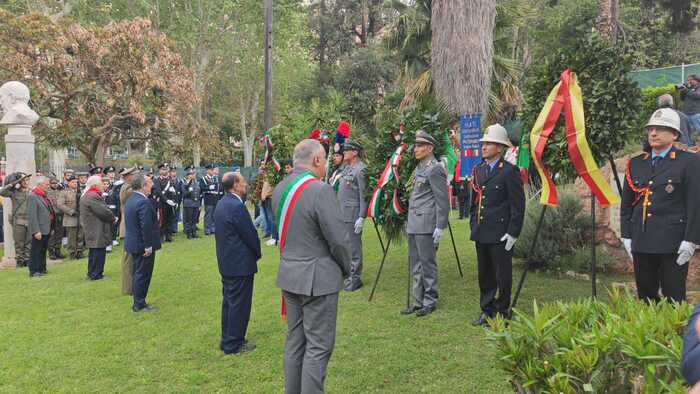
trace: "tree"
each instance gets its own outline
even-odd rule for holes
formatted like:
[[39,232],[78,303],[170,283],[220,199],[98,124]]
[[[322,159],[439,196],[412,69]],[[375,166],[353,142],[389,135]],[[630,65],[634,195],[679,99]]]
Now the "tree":
[[[108,147],[127,141],[171,140],[173,135],[181,135],[183,142],[191,131],[191,109],[197,98],[192,89],[192,75],[166,36],[153,30],[149,21],[141,19],[111,23],[104,27],[84,27],[78,24],[61,21],[55,23],[46,15],[36,13],[19,17],[0,9],[0,47],[4,55],[0,58],[0,72],[4,77],[18,79],[31,87],[34,108],[44,119],[35,128],[38,137],[54,146],[75,147],[91,162],[102,165]],[[54,126],[48,119],[58,120]]]
[[597,29],[602,39],[614,44],[617,40],[618,26],[618,17],[619,9],[618,0],[598,0],[599,8],[599,12],[597,24]]

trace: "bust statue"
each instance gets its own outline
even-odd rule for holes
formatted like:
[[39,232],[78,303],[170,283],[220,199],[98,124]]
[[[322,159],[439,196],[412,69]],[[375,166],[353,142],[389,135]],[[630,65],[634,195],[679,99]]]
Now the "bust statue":
[[37,122],[39,115],[31,109],[28,105],[30,97],[30,92],[26,85],[16,81],[12,81],[0,86],[0,107],[4,114],[0,120],[0,125],[23,125],[32,126]]

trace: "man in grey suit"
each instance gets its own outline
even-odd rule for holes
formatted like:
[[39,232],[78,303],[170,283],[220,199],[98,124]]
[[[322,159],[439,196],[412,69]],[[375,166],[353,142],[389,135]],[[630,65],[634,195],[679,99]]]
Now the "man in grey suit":
[[409,248],[409,257],[414,278],[413,294],[415,300],[414,304],[401,311],[404,316],[414,313],[418,316],[426,316],[435,310],[438,297],[436,251],[440,240],[448,223],[449,208],[446,170],[436,159],[433,153],[436,141],[432,136],[425,132],[419,130],[416,134],[414,152],[419,163],[416,167],[412,193],[409,202],[407,229]]
[[287,308],[288,330],[284,356],[285,392],[289,394],[323,393],[327,365],[331,356],[335,341],[338,295],[343,286],[343,279],[350,274],[350,253],[347,247],[347,233],[339,214],[338,204],[331,186],[318,180],[326,174],[325,150],[318,141],[306,139],[300,142],[294,149],[294,171],[283,180],[273,191],[272,202],[280,226],[280,263],[276,285],[282,289]]
[[50,201],[47,196],[50,185],[49,179],[43,176],[40,176],[35,179],[36,185],[31,191],[27,199],[27,208],[28,232],[32,235],[29,270],[30,277],[44,276],[47,273],[46,258],[49,240],[55,215]]
[[338,182],[338,190],[337,194],[340,207],[341,218],[345,225],[349,238],[349,245],[351,253],[351,273],[345,284],[345,291],[355,291],[362,287],[361,273],[363,264],[362,233],[363,223],[367,213],[367,202],[365,198],[365,180],[367,168],[360,157],[363,147],[357,142],[349,139],[344,144],[344,166]]

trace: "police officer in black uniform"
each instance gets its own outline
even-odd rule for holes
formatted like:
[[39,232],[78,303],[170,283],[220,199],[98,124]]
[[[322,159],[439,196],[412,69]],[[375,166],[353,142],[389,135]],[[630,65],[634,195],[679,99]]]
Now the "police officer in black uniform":
[[171,231],[172,222],[175,218],[175,213],[177,194],[175,187],[174,180],[169,175],[169,163],[164,163],[158,166],[159,174],[154,180],[154,184],[158,184],[158,191],[160,194],[160,214],[162,215],[160,219],[160,229],[161,239],[167,242],[172,242]]
[[633,258],[638,298],[647,300],[659,301],[659,287],[666,299],[679,302],[686,299],[686,281],[688,270],[688,263],[700,241],[700,155],[677,150],[672,144],[681,136],[679,115],[669,107],[655,110],[646,128],[649,151],[629,160],[621,204],[621,237],[626,250]]
[[111,166],[105,167],[104,173],[111,181],[109,188],[104,190],[106,204],[112,213],[118,220],[112,224],[112,243],[115,247],[118,244],[117,239],[117,234],[119,227],[121,216],[119,194],[124,183],[123,179],[114,180],[115,167]]
[[471,240],[475,242],[477,257],[481,315],[472,324],[477,326],[487,324],[487,318],[494,317],[498,314],[508,318],[511,298],[512,276],[512,249],[523,225],[525,206],[524,188],[518,168],[504,160],[503,154],[510,145],[506,129],[498,123],[487,128],[485,136],[481,139],[483,162],[473,170],[472,178],[473,195],[470,214]]
[[215,170],[216,166],[212,164],[208,164],[205,166],[207,173],[199,181],[201,192],[203,196],[203,201],[205,210],[204,223],[204,231],[205,235],[213,234],[215,232],[214,219],[214,211],[221,194],[220,182]]
[[173,184],[175,188],[176,195],[176,199],[174,200],[176,204],[174,211],[174,217],[171,223],[170,232],[172,234],[176,234],[178,229],[178,224],[181,219],[182,192],[182,182],[177,176],[177,169],[175,166],[171,166],[169,171],[169,175]]
[[183,200],[183,227],[188,239],[193,238],[198,238],[196,225],[199,218],[199,212],[201,205],[201,191],[196,171],[193,167],[189,167],[185,169],[186,171],[186,177],[182,183],[181,188]]

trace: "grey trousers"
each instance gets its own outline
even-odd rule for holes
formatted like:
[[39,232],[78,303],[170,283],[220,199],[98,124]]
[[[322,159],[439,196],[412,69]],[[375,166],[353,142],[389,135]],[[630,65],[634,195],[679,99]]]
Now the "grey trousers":
[[122,282],[121,291],[122,295],[133,295],[133,258],[131,254],[125,251],[122,257],[122,266],[121,276]]
[[354,228],[354,223],[344,223],[348,236],[349,246],[351,254],[351,267],[349,279],[350,282],[356,282],[361,280],[361,277],[363,265],[363,257],[362,234],[356,234]]
[[204,228],[205,235],[212,234],[215,232],[215,226],[214,213],[216,205],[205,205]]
[[435,306],[438,298],[436,251],[432,236],[431,234],[408,234],[409,252],[409,257],[414,278],[413,294],[415,301],[415,305],[419,307],[426,307]]
[[28,234],[28,226],[20,224],[15,224],[13,227],[13,233],[16,257],[16,262],[28,263],[30,259],[30,254],[32,234]]
[[332,354],[335,342],[338,299],[338,293],[321,296],[306,296],[282,291],[287,305],[288,330],[284,356],[285,388],[285,394],[308,394],[323,393],[327,366]]

